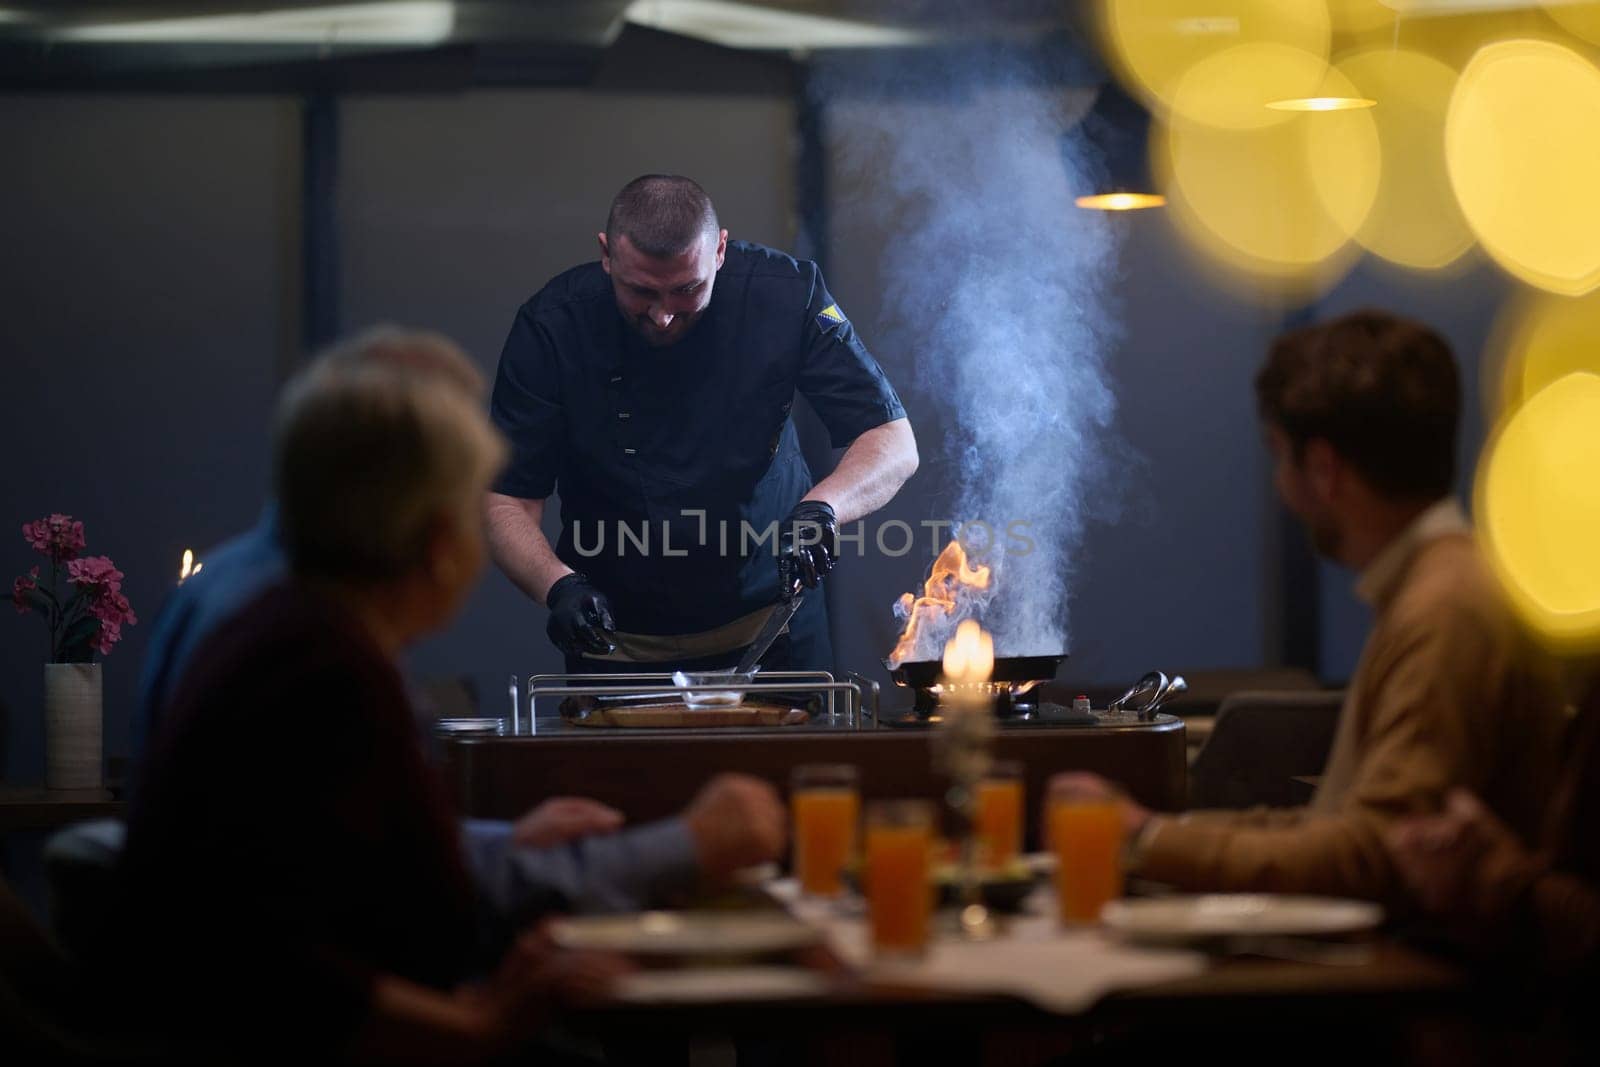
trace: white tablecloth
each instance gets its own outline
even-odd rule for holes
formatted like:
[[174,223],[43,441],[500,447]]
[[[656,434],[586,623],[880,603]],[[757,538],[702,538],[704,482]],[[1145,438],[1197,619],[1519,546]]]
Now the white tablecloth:
[[906,985],[967,992],[1016,995],[1048,1011],[1069,1014],[1085,1011],[1104,995],[1122,989],[1180,979],[1203,972],[1207,957],[1197,952],[1134,947],[1120,943],[1096,929],[1063,930],[1055,918],[1053,897],[1044,889],[1035,894],[1024,914],[1010,918],[1001,936],[986,942],[966,942],[938,932],[926,954],[920,959],[879,964],[873,960],[867,923],[859,907],[800,899],[792,879],[772,884],[771,894],[801,919],[822,926],[832,950],[845,963],[861,968],[866,975]]

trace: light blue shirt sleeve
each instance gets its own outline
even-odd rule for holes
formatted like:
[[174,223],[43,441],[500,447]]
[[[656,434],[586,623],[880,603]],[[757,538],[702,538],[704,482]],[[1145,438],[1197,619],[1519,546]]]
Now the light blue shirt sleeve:
[[517,846],[511,842],[511,823],[499,820],[462,819],[462,837],[467,863],[486,905],[500,920],[519,925],[550,911],[593,913],[633,911],[656,906],[695,887],[699,876],[693,839],[683,818],[670,818],[607,834],[593,835],[561,846],[539,849]]
[[275,503],[268,503],[254,528],[204,553],[204,569],[171,592],[158,615],[145,652],[131,724],[130,744],[134,776],[159,729],[162,716],[175,692],[193,653],[216,629],[287,573],[286,560],[278,542]]

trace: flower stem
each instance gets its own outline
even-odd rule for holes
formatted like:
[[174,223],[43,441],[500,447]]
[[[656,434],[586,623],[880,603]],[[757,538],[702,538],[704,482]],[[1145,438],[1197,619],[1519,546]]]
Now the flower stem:
[[49,623],[51,639],[51,662],[60,662],[60,645],[63,629],[61,625],[61,612],[58,591],[58,575],[59,565],[53,553],[51,559],[51,567],[50,588],[48,596],[50,603]]

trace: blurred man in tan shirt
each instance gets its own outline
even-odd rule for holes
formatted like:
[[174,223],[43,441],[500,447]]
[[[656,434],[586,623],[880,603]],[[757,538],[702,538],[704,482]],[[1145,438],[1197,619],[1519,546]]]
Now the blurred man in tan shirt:
[[1600,822],[1600,679],[1591,678],[1581,685],[1583,701],[1565,739],[1563,772],[1551,789],[1551,803],[1542,833],[1533,840],[1522,839],[1467,789],[1453,789],[1442,812],[1399,820],[1387,834],[1386,845],[1403,881],[1413,890],[1439,934],[1483,960],[1526,965],[1555,977],[1579,976],[1600,983],[1600,836],[1594,829]]
[[[1281,499],[1305,524],[1318,551],[1359,574],[1357,592],[1374,610],[1374,622],[1346,696],[1329,760],[1311,802],[1304,808],[1156,815],[1129,803],[1130,874],[1190,890],[1310,892],[1394,901],[1404,892],[1383,844],[1386,829],[1400,817],[1437,811],[1451,787],[1469,787],[1524,839],[1537,832],[1557,765],[1563,713],[1551,670],[1511,618],[1452,493],[1460,388],[1448,344],[1428,328],[1385,313],[1369,310],[1287,334],[1276,341],[1255,384]],[[1110,784],[1090,774],[1058,774],[1051,790],[1092,794],[1112,791]]]

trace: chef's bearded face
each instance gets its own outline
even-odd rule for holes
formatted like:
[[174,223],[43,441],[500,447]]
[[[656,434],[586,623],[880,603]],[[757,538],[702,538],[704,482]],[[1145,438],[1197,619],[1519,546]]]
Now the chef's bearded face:
[[725,259],[727,230],[710,231],[680,254],[662,257],[650,256],[636,249],[625,233],[608,240],[606,233],[599,234],[603,267],[610,276],[619,311],[626,322],[651,346],[666,346],[681,340],[701,318],[710,302],[716,274]]

